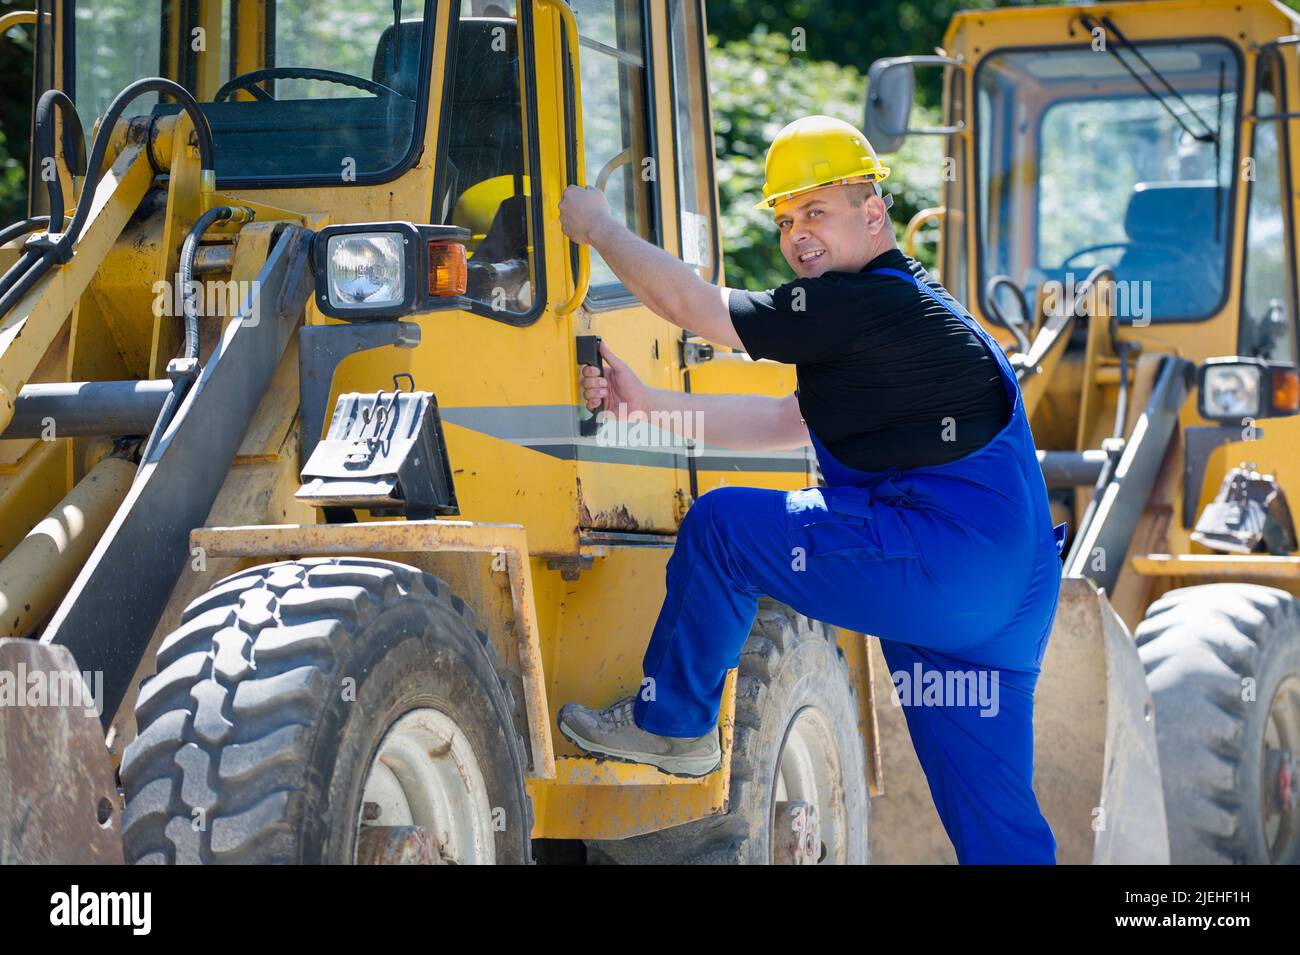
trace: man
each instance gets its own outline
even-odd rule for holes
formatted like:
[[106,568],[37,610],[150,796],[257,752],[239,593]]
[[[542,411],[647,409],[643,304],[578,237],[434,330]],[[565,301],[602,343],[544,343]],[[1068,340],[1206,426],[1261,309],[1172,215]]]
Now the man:
[[667,593],[643,662],[647,692],[598,710],[570,703],[558,715],[562,734],[591,754],[651,764],[678,775],[702,775],[721,759],[716,722],[726,672],[736,666],[764,593],[814,619],[878,637],[892,673],[953,688],[974,672],[997,689],[995,707],[903,699],[905,717],[939,813],[961,862],[1055,862],[1055,841],[1031,791],[1033,691],[1056,610],[1064,524],[1055,529],[1015,376],[1002,350],[918,264],[899,252],[878,183],[889,173],[858,129],[828,117],[812,115],[784,127],[768,150],[763,205],[772,207],[782,252],[798,279],[768,292],[754,293],[710,286],[679,260],[636,237],[610,217],[602,194],[570,187],[559,206],[565,234],[595,247],[626,286],[657,314],[714,342],[797,366],[798,389],[787,397],[693,395],[648,388],[608,349],[606,373],[584,367],[584,396],[590,406],[693,411],[703,415],[710,444],[747,449],[814,447],[827,486],[792,492],[726,487],[701,495],[684,519],[666,574]]

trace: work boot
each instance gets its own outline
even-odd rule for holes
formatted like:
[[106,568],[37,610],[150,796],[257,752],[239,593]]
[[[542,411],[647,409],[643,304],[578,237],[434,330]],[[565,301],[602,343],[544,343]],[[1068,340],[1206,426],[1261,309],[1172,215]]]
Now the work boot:
[[679,776],[695,777],[707,775],[721,764],[721,751],[718,729],[697,738],[681,738],[660,736],[643,730],[636,725],[633,718],[633,708],[636,698],[632,696],[619,700],[602,711],[571,703],[562,707],[558,716],[559,729],[565,737],[590,754],[607,759],[653,765],[666,773]]

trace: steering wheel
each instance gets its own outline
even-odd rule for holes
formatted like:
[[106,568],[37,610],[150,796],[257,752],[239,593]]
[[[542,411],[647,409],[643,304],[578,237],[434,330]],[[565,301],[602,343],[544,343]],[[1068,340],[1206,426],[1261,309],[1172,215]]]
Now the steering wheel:
[[1122,249],[1127,250],[1133,248],[1135,244],[1128,242],[1110,242],[1106,243],[1100,243],[1084,247],[1077,250],[1066,258],[1062,263],[1060,267],[1062,270],[1068,268],[1074,260],[1086,254],[1096,252],[1105,249]]
[[238,89],[245,89],[258,100],[273,101],[275,97],[253,85],[264,80],[281,78],[319,80],[355,87],[380,96],[401,96],[398,92],[380,83],[357,76],[331,70],[301,67],[276,67],[251,71],[234,77],[217,89],[212,102],[222,102]]
[[613,172],[630,162],[632,158],[632,147],[628,146],[609,160],[600,168],[595,180],[595,188],[599,191],[604,192],[607,183]]

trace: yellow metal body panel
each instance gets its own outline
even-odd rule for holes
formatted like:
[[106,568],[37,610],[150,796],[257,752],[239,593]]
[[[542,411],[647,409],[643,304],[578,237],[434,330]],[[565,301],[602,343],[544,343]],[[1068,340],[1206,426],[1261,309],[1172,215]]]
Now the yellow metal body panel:
[[64,325],[68,316],[141,199],[153,175],[145,150],[137,145],[128,148],[105,175],[97,190],[91,210],[70,262],[47,273],[0,322],[0,429],[12,419],[14,397],[27,381]]
[[1132,558],[1133,565],[1139,573],[1154,576],[1181,578],[1204,578],[1253,580],[1275,586],[1288,584],[1295,588],[1300,588],[1300,557],[1213,554],[1215,555],[1185,555],[1149,554]]

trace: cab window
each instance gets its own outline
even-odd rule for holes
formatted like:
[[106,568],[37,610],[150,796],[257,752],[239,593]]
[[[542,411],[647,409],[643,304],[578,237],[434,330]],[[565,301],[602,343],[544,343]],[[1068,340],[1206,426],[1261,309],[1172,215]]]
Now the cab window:
[[697,0],[672,0],[669,4],[674,140],[676,147],[676,174],[681,257],[687,264],[693,266],[706,281],[716,281],[717,262],[713,226],[715,215],[715,185],[712,174],[711,144],[707,120],[710,114],[705,66],[705,41],[701,25]]
[[[1141,42],[1146,65],[1137,68],[1141,83],[1111,54],[1086,47],[1010,51],[989,56],[976,69],[979,226],[979,292],[986,294],[988,280],[999,274],[1010,276],[1031,302],[1047,282],[1060,289],[1080,284],[1098,264],[1112,268],[1120,291],[1120,320],[1183,321],[1205,319],[1218,312],[1226,299],[1235,176],[1240,76],[1237,52],[1224,42]],[[1153,91],[1158,84],[1142,73],[1157,70],[1181,98],[1163,97]],[[1003,313],[1015,313],[1010,297],[999,301]]]
[[523,119],[527,86],[520,51],[526,49],[515,0],[462,0],[452,40],[449,102],[442,121],[443,133],[431,221],[464,227],[470,232],[467,295],[476,303],[475,312],[513,324],[523,324],[534,311],[537,281],[536,244],[532,230],[538,218],[531,213],[534,178],[529,175],[529,157],[534,155]]
[[[658,233],[653,213],[653,189],[657,176],[651,144],[650,118],[646,95],[647,80],[645,35],[641,3],[636,0],[573,0],[572,5],[580,35],[581,93],[585,140],[586,184],[604,189],[612,215],[632,232],[649,241],[658,243]],[[591,249],[591,298],[596,300],[626,297],[626,291],[596,250]]]
[[1244,171],[1249,191],[1239,354],[1273,360],[1294,361],[1296,357],[1294,331],[1295,314],[1293,246],[1287,213],[1284,129],[1278,114],[1286,112],[1281,84],[1281,59],[1275,48],[1260,55],[1253,141]]
[[[82,0],[70,3],[75,70],[70,89],[86,130],[124,86],[141,77],[160,75],[177,81],[195,96],[213,128],[217,179],[227,185],[295,185],[305,182],[364,183],[390,179],[413,162],[427,98],[433,0],[213,0],[209,3],[175,0]],[[155,93],[134,100],[130,112],[176,112],[175,104],[159,104]]]

